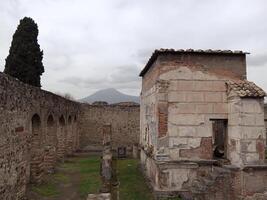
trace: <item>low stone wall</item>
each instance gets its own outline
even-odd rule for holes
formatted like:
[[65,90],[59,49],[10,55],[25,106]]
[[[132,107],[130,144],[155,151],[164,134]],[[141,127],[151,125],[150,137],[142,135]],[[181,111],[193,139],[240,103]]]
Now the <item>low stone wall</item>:
[[65,155],[70,154],[78,148],[79,144],[79,137],[77,137],[77,122],[79,118],[79,104],[63,98],[57,95],[23,83],[0,72],[0,199],[11,200],[24,198],[26,190],[26,185],[31,182],[36,183],[41,182],[44,173],[53,170],[56,160],[63,159]]
[[124,146],[131,149],[134,144],[139,143],[140,105],[97,105],[81,104],[81,111],[79,121],[79,125],[80,145],[81,149],[86,150],[102,150],[102,128],[104,124],[111,124],[112,128],[112,141],[113,149],[120,146]]

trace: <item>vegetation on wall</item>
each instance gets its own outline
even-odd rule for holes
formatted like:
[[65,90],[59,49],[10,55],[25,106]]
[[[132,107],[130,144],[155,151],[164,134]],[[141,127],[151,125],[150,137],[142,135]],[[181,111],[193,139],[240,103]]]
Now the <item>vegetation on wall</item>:
[[4,72],[5,73],[17,78],[23,82],[37,87],[41,87],[40,77],[44,71],[44,67],[42,61],[43,53],[40,49],[37,38],[38,34],[38,27],[32,18],[26,17],[21,19],[16,31],[15,31],[9,52],[9,54],[6,59],[6,62]]

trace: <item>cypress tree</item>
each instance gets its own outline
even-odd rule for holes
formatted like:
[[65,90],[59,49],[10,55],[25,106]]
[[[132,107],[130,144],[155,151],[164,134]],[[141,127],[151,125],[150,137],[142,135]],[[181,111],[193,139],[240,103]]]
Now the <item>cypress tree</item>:
[[42,61],[43,55],[43,51],[41,51],[38,42],[37,38],[38,34],[38,27],[34,20],[28,17],[23,17],[25,18],[21,19],[16,31],[15,31],[9,52],[9,54],[6,59],[6,62],[4,72],[5,73],[17,78],[23,82],[37,87],[41,87],[40,81],[40,77],[44,71],[44,67]]

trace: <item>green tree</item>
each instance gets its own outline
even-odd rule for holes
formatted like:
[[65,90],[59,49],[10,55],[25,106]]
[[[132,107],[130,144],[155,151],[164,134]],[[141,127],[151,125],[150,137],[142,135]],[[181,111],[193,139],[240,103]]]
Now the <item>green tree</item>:
[[21,19],[16,31],[13,36],[13,38],[9,52],[9,54],[6,59],[6,62],[4,72],[5,73],[17,78],[23,82],[34,86],[41,87],[40,81],[40,77],[44,71],[44,67],[42,61],[43,53],[40,49],[37,38],[38,34],[38,27],[32,18],[26,17]]

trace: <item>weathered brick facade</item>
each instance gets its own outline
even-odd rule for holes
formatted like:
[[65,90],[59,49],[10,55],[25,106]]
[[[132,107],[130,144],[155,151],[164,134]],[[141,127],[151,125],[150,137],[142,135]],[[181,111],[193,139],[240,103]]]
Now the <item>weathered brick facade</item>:
[[132,149],[133,145],[139,143],[139,136],[140,128],[139,130],[140,118],[140,105],[129,105],[125,104],[113,105],[97,105],[81,104],[81,111],[79,121],[80,143],[82,150],[102,150],[102,129],[103,125],[108,123],[112,125],[112,134],[113,136],[112,141],[113,149],[122,146],[127,147],[129,151]]
[[[140,112],[141,126],[140,143],[142,147],[141,156],[141,162],[146,174],[151,181],[154,191],[159,195],[169,195],[177,193],[188,199],[194,198],[211,200],[239,199],[265,192],[267,185],[265,179],[255,174],[267,174],[265,159],[265,138],[263,98],[266,94],[254,84],[246,81],[246,66],[245,53],[241,52],[221,51],[195,51],[190,49],[186,51],[180,50],[156,50],[141,73],[142,79],[141,105]],[[257,179],[249,178],[246,171],[248,167]],[[251,184],[255,184],[254,187],[246,187]]]
[[[57,160],[63,159],[65,155],[70,154],[78,148],[79,144],[77,135],[77,121],[72,119],[79,117],[79,106],[78,104],[51,93],[29,85],[24,84],[17,80],[4,74],[0,73],[0,120],[1,118],[0,128],[0,199],[10,200],[21,199],[25,196],[26,186],[29,183],[38,183],[42,181],[43,175],[54,167]],[[69,148],[65,147],[67,137],[73,142]],[[69,120],[67,126],[67,118]]]

